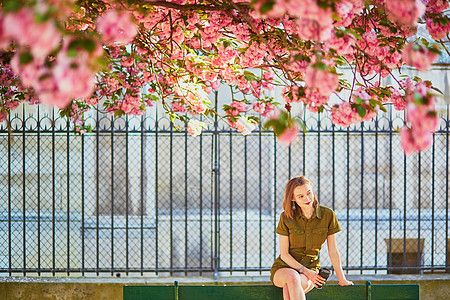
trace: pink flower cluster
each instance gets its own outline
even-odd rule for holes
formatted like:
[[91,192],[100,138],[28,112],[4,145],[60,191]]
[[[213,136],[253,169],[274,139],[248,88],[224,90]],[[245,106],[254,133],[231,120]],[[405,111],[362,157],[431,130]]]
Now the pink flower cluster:
[[[333,106],[331,112],[331,116],[333,123],[345,127],[347,127],[355,123],[359,123],[363,121],[369,121],[376,117],[379,107],[372,107],[369,101],[371,100],[372,96],[363,89],[361,88],[352,93],[352,102],[343,101],[341,104]],[[361,106],[366,111],[363,118],[358,112],[358,106]],[[361,101],[365,103],[355,104]]]
[[[407,121],[410,123],[410,127],[405,126],[402,130],[400,135],[401,139],[401,145],[407,155],[408,154],[424,150],[430,146],[432,142],[432,135],[438,127],[438,120],[437,113],[435,110],[435,103],[434,96],[429,91],[429,87],[423,82],[419,82],[415,87],[415,89],[407,91]],[[422,99],[421,103],[417,103],[416,98],[420,98]]]
[[323,106],[323,105],[327,104],[328,100],[329,100],[329,96],[321,94],[318,88],[312,88],[306,87],[305,90],[305,96],[300,98],[307,106],[308,109],[312,112],[317,112],[319,107]]
[[393,89],[391,97],[387,100],[390,101],[394,104],[394,108],[399,111],[405,110],[406,108],[406,104],[405,97],[401,95],[399,90],[397,89]]
[[244,55],[240,57],[240,65],[245,68],[250,68],[258,66],[261,64],[267,52],[267,48],[268,47],[263,44],[259,44],[254,42],[249,46]]
[[305,78],[305,82],[308,88],[312,89],[316,89],[317,92],[324,96],[328,96],[335,91],[338,86],[338,76],[325,70],[319,69],[310,66],[306,69]]
[[3,35],[2,39],[10,41],[16,41],[20,47],[29,47],[30,51],[34,58],[42,62],[50,52],[59,46],[62,36],[52,21],[47,21],[43,23],[37,23],[35,14],[30,8],[24,8],[19,11],[6,14],[3,18],[2,23],[3,31]]
[[449,4],[448,0],[427,0],[427,6],[426,8],[427,12],[434,13],[440,13],[449,8]]
[[187,112],[186,106],[181,103],[182,102],[176,101],[172,101],[171,106],[172,104],[172,109],[174,112],[178,112],[183,113]]
[[334,31],[331,37],[327,42],[327,45],[335,50],[336,50],[337,54],[341,56],[348,55],[355,53],[355,49],[353,47],[355,46],[356,42],[354,36],[347,33],[341,37],[337,37],[335,32]]
[[384,78],[390,73],[386,70],[386,66],[389,69],[400,67],[401,63],[401,56],[400,52],[396,51],[396,45],[394,41],[392,45],[387,45],[381,46],[375,31],[369,31],[362,35],[362,40],[358,40],[356,44],[360,48],[364,51],[367,60],[362,64],[360,72],[365,75],[369,75],[375,72],[381,74]]
[[239,115],[243,112],[246,112],[248,109],[247,104],[246,106],[245,102],[237,101],[233,101],[231,104],[230,108],[225,111],[225,114],[229,116],[235,117]]
[[[319,6],[316,0],[276,0],[273,8],[263,15],[257,13],[253,16],[261,18],[271,18],[276,19],[286,15],[293,17],[297,26],[292,26],[292,28],[303,40],[316,40],[325,41],[330,38],[333,25],[332,12],[331,8],[325,9]],[[260,1],[255,3],[255,8],[258,12],[264,2]]]
[[336,3],[336,12],[337,14],[341,20],[335,23],[334,26],[337,27],[345,27],[349,26],[352,22],[356,14],[357,15],[358,14],[363,10],[364,6],[364,1],[358,0],[351,0],[353,1],[348,1],[344,2]]
[[267,101],[257,101],[259,102],[254,102],[252,106],[254,111],[261,114],[261,116],[266,117],[272,112],[274,111],[276,107],[271,103]]
[[126,45],[132,41],[137,34],[137,27],[131,19],[131,14],[126,11],[121,11],[110,9],[105,13],[97,19],[97,30],[102,34],[102,38],[103,42],[107,45],[111,45],[115,43],[119,44]]
[[256,127],[256,125],[245,117],[240,117],[236,119],[234,118],[227,118],[228,125],[232,128],[236,129],[239,132],[244,135],[247,135],[251,133]]
[[384,3],[385,3],[386,11],[390,19],[396,21],[401,24],[409,26],[416,26],[418,21],[423,15],[425,13],[426,7],[422,0],[385,0]]
[[431,65],[438,57],[437,53],[432,52],[425,47],[417,44],[413,42],[411,42],[404,47],[402,51],[402,58],[404,63],[412,66],[416,68],[421,71],[428,70]]
[[[2,39],[10,41],[15,41],[18,47],[14,56],[11,61],[12,70],[19,75],[21,81],[25,88],[32,87],[43,104],[56,105],[61,108],[66,107],[73,98],[87,98],[94,92],[95,74],[91,67],[91,61],[97,59],[103,52],[100,46],[96,45],[94,51],[90,52],[80,48],[74,49],[74,39],[68,37],[63,41],[62,46],[57,55],[49,60],[47,56],[61,44],[62,36],[54,23],[50,20],[43,22],[36,21],[35,12],[28,8],[24,8],[19,11],[6,14],[2,21],[3,34]],[[77,55],[73,55],[73,50],[79,51]],[[22,57],[29,57],[25,61]]]
[[290,146],[295,139],[297,138],[299,131],[298,127],[295,125],[291,126],[293,127],[289,127],[284,130],[281,134],[277,136],[277,139],[280,144],[284,146]]
[[443,24],[440,22],[434,21],[434,18],[431,17],[426,19],[426,27],[429,33],[434,40],[440,40],[445,38],[450,31],[450,20],[446,19],[442,19],[447,23]]

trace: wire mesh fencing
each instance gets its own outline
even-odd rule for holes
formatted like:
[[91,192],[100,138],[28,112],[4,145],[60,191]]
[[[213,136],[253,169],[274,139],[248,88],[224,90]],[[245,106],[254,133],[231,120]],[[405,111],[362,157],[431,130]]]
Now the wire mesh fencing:
[[[343,266],[350,273],[415,273],[449,271],[449,135],[448,106],[444,111],[432,147],[420,154],[405,156],[401,150],[398,128],[404,125],[404,118],[390,110],[374,120],[344,128],[333,125],[328,115],[318,117],[303,115],[307,128],[289,148],[279,145],[272,133],[259,129],[244,137],[217,120],[198,137],[190,137],[186,130],[176,131],[168,120],[152,112],[140,117],[113,118],[106,115],[94,115],[88,121],[95,127],[94,132],[82,136],[72,135],[69,122],[50,112],[42,113],[38,107],[29,113],[24,106],[22,111],[10,117],[10,133],[4,122],[0,127],[0,274],[109,274],[174,275],[267,274],[279,251],[275,231],[282,208],[283,188],[291,177],[304,174],[312,181],[320,203],[335,210],[342,229],[337,238]],[[325,245],[321,254],[322,265],[331,266]]]

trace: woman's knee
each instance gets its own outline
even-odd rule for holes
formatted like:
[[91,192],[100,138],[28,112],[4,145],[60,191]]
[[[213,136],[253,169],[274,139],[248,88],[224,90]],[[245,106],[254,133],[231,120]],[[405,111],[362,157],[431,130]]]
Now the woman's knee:
[[302,280],[300,274],[296,272],[290,272],[287,277],[286,279],[286,283],[290,286],[303,289]]
[[284,288],[286,286],[290,289],[294,288],[295,289],[302,289],[302,284],[301,282],[302,280],[299,273],[292,269],[288,268],[282,268],[277,271],[274,276],[274,285],[280,287]]
[[313,285],[312,287],[312,282],[304,275],[300,275],[301,279],[301,283],[302,289],[306,292],[312,289]]

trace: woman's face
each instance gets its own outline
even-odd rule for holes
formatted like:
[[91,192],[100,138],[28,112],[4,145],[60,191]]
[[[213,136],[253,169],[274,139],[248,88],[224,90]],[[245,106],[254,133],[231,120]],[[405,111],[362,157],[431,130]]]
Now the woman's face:
[[304,208],[313,207],[314,199],[314,195],[312,190],[312,186],[309,184],[303,184],[305,185],[297,186],[294,190],[294,197],[293,201],[294,201],[302,208]]

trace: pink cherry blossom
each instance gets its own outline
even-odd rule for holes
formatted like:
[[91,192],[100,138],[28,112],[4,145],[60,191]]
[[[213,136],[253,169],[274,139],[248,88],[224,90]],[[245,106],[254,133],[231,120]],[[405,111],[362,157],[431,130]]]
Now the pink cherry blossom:
[[356,43],[355,39],[352,35],[348,34],[346,34],[342,37],[337,37],[334,31],[329,40],[328,38],[327,44],[336,51],[338,55],[342,55],[353,54],[355,51],[354,47]]
[[393,103],[396,110],[401,111],[406,109],[406,102],[404,98],[397,89],[395,89],[392,94],[392,95],[389,100]]
[[109,10],[97,19],[97,27],[98,31],[102,34],[102,39],[106,45],[119,44],[125,45],[131,42],[137,34],[137,28],[131,19],[131,14],[125,11]]
[[305,82],[309,88],[316,88],[321,95],[328,96],[335,91],[338,85],[338,76],[325,70],[317,69],[313,67],[309,66],[306,71],[305,76]]
[[35,20],[35,15],[33,11],[27,8],[24,8],[17,12],[6,14],[3,19],[3,31],[5,37],[16,41],[20,46],[31,46],[31,52],[33,56],[39,59],[43,59],[53,50],[58,46],[61,40],[61,34],[57,29],[54,23],[47,21],[43,23],[37,23]]
[[385,3],[387,13],[389,18],[394,21],[398,22],[398,23],[410,26],[415,26],[418,20],[422,17],[425,12],[426,8],[422,0],[386,0]]
[[186,107],[179,102],[178,101],[174,101],[171,103],[172,107],[172,108],[174,112],[178,112],[185,113],[187,111]]
[[281,134],[277,136],[277,139],[280,144],[284,146],[290,146],[295,139],[297,138],[299,131],[297,126],[295,124],[294,126],[290,128],[286,128]]
[[353,108],[349,102],[345,101],[340,104],[333,107],[331,111],[331,116],[333,123],[344,127],[348,127],[352,124],[361,122],[362,120],[356,109]]
[[426,149],[431,145],[432,141],[432,135],[430,134],[426,134],[422,136],[415,136],[413,132],[410,128],[405,127],[401,130],[400,134],[401,142],[401,146],[406,154],[409,154],[422,151]]
[[448,0],[427,0],[427,6],[426,10],[432,13],[439,13],[449,8],[449,4]]
[[413,43],[409,43],[403,48],[402,55],[404,63],[412,66],[416,68],[421,71],[428,70],[433,62],[438,58],[437,54],[430,51],[427,48],[415,45]]
[[433,39],[438,40],[444,39],[446,37],[450,30],[450,22],[448,22],[444,25],[438,22],[434,22],[433,18],[427,18],[426,21],[426,27],[430,34]]
[[[97,1],[93,7],[88,2],[47,0],[20,2],[16,11],[1,10],[0,15],[0,70],[2,109],[8,113],[18,105],[14,97],[23,95],[26,102],[35,103],[39,101],[65,108],[77,131],[84,132],[83,112],[100,102],[108,112],[140,115],[157,101],[164,101],[164,108],[172,113],[197,115],[209,112],[212,92],[217,91],[222,83],[230,85],[233,94],[246,101],[225,101],[224,116],[232,128],[245,133],[248,118],[240,117],[247,112],[250,105],[260,118],[273,114],[275,107],[300,101],[313,113],[329,111],[335,124],[345,126],[373,118],[380,108],[373,101],[392,102],[395,109],[402,110],[408,105],[407,114],[408,129],[416,140],[414,146],[427,144],[428,138],[436,128],[437,116],[429,84],[395,78],[401,84],[398,90],[373,82],[392,73],[406,63],[420,70],[426,70],[437,57],[437,49],[432,48],[435,43],[412,37],[417,31],[417,22],[425,22],[432,39],[445,39],[450,28],[446,13],[449,3],[443,0],[346,0],[332,1],[310,0],[275,0],[273,8],[263,14],[260,10],[267,1],[236,0],[233,4],[223,1],[224,11],[178,9],[179,5],[204,4],[190,0],[171,0],[170,8],[149,2]],[[267,92],[276,86],[283,90],[282,96],[287,103],[276,104],[279,99],[269,97]],[[351,81],[340,73],[340,67],[347,64],[354,66]],[[342,103],[332,106],[328,105],[330,95],[339,91]],[[292,131],[293,124],[281,124]]]

